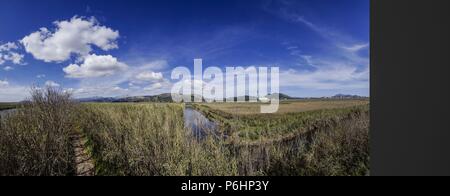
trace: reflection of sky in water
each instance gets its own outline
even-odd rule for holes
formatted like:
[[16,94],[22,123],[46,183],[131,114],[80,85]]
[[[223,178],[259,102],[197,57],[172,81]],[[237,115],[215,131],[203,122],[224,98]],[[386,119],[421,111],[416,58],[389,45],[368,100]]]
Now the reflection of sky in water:
[[0,111],[0,117],[4,118],[5,117],[14,112],[15,111],[17,110],[15,109],[9,109],[11,110],[6,110]]
[[193,131],[193,135],[197,138],[203,139],[210,131],[215,131],[216,127],[216,124],[205,117],[204,115],[197,111],[191,108],[186,108],[184,111],[184,117],[185,127],[192,130]]

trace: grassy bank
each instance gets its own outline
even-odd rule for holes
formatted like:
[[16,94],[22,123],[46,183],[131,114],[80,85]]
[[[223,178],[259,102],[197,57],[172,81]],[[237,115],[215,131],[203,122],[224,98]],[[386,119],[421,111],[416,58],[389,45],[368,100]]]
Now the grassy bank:
[[237,142],[232,145],[235,149],[235,153],[241,157],[239,160],[248,160],[244,166],[249,167],[255,172],[261,172],[263,175],[276,176],[361,176],[368,175],[370,171],[369,163],[370,159],[369,138],[369,117],[367,113],[363,113],[347,119],[331,123],[318,124],[313,127],[307,132],[297,134],[283,137],[278,140],[243,142]]
[[[220,124],[225,134],[230,136],[230,139],[236,142],[256,142],[278,140],[307,132],[317,127],[321,127],[332,126],[337,123],[364,114],[368,115],[369,109],[369,104],[359,105],[341,108],[327,109],[322,109],[303,112],[289,113],[261,114],[239,114],[227,112],[231,109],[215,109],[223,107],[216,104],[213,106],[206,104],[196,104],[193,106],[204,114],[209,118],[212,119]],[[236,108],[240,107],[239,104],[234,104]],[[231,106],[225,106],[228,108]]]
[[258,173],[265,175],[368,175],[370,170],[369,165],[369,108],[368,104],[317,110],[293,113],[259,114],[249,114],[229,113],[230,105],[226,106],[227,110],[220,110],[224,106],[215,107],[210,104],[197,104],[193,106],[211,119],[219,123],[223,132],[230,136],[227,142],[240,162],[245,161],[241,166],[251,168],[240,172],[245,174],[249,169],[251,174]]

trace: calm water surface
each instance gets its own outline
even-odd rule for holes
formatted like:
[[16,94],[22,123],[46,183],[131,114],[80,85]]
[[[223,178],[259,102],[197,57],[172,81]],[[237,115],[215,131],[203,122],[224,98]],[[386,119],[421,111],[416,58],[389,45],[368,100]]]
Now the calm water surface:
[[218,131],[217,129],[218,127],[216,123],[212,121],[207,118],[201,113],[192,108],[188,107],[186,107],[184,111],[184,116],[185,128],[189,130],[192,130],[194,136],[201,139],[205,138],[208,134],[213,133]]

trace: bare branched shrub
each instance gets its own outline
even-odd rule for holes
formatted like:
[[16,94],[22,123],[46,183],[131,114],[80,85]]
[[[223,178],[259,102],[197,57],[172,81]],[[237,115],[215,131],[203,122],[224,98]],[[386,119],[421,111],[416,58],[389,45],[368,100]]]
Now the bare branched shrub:
[[65,175],[70,175],[73,171],[73,152],[70,140],[70,134],[75,130],[74,121],[74,104],[71,99],[71,95],[59,89],[48,87],[42,89],[33,87],[31,91],[31,96],[30,100],[24,103],[22,107],[0,121],[0,175],[37,175],[42,176]]

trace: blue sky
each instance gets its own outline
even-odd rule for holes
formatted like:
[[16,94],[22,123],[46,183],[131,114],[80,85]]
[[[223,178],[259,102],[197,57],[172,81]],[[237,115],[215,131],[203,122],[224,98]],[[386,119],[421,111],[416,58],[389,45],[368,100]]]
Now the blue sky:
[[172,68],[180,66],[193,67],[193,58],[203,58],[203,67],[214,66],[280,66],[281,91],[292,96],[307,97],[330,96],[340,93],[369,96],[369,0],[245,0],[154,0],[150,1],[132,0],[125,1],[79,0],[66,1],[52,0],[0,0],[0,97],[0,101],[17,101],[25,98],[30,85],[53,85],[72,91],[76,97],[149,95],[169,92],[171,84],[170,75]]

